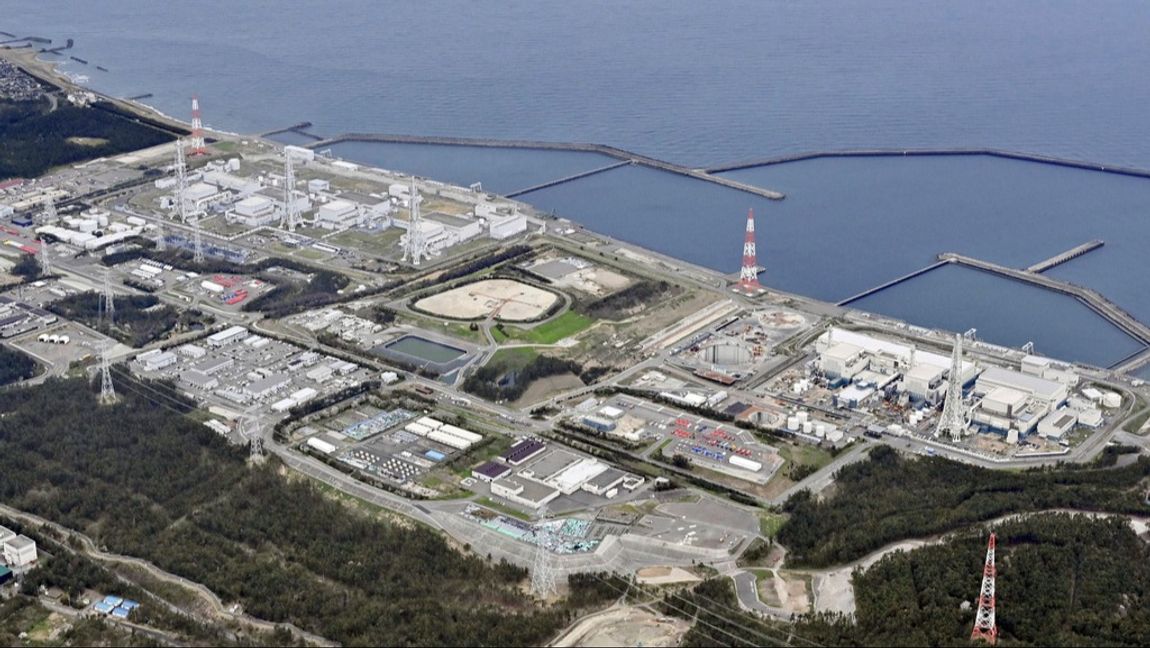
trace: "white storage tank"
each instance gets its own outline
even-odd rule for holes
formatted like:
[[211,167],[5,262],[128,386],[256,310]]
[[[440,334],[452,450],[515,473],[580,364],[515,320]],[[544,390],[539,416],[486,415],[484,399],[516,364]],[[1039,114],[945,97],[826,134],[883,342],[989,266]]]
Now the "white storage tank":
[[825,424],[815,424],[815,435],[821,438],[826,436],[826,428]]
[[809,421],[802,422],[802,429],[803,433],[808,434],[812,434],[813,430],[813,423]]
[[1120,394],[1113,392],[1104,392],[1102,404],[1106,408],[1112,409],[1120,407],[1122,403],[1122,398]]
[[809,418],[809,412],[805,411],[801,411],[797,413],[798,420],[801,422],[807,422]]
[[797,416],[789,416],[786,423],[788,431],[797,431],[799,428],[799,420]]

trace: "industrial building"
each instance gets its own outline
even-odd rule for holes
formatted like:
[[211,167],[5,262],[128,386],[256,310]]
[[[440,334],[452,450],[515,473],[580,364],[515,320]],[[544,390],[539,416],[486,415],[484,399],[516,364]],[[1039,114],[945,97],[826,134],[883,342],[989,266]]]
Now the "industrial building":
[[546,444],[542,440],[535,438],[522,438],[517,441],[506,451],[500,455],[500,459],[509,465],[514,466],[519,466],[536,457],[546,449]]
[[1016,431],[1020,437],[1035,432],[1040,422],[1050,413],[1066,402],[1069,395],[1069,387],[1064,383],[1052,381],[1029,374],[996,367],[989,367],[979,375],[974,388],[974,394],[982,397],[971,414],[973,422],[992,430],[1004,432]]
[[490,483],[511,473],[511,468],[503,464],[497,462],[489,461],[473,469],[471,475],[478,480]]
[[516,213],[510,215],[494,213],[485,217],[487,221],[489,237],[496,240],[501,240],[506,239],[526,231],[527,227],[526,217],[522,214]]
[[[853,384],[854,389],[839,395],[840,406],[853,407],[875,392],[884,389],[901,377],[901,388],[917,401],[939,402],[944,394],[950,366],[950,358],[940,354],[917,349],[912,345],[895,342],[839,328],[831,328],[817,339],[816,348],[819,354],[815,365],[828,379],[833,388]],[[978,374],[979,370],[973,362],[963,360],[961,382],[968,385]]]
[[14,569],[26,567],[35,563],[38,558],[36,542],[24,535],[19,535],[7,528],[0,526],[0,552],[6,565]]
[[560,494],[559,490],[545,484],[521,477],[506,477],[492,482],[491,487],[492,494],[535,510],[556,499]]

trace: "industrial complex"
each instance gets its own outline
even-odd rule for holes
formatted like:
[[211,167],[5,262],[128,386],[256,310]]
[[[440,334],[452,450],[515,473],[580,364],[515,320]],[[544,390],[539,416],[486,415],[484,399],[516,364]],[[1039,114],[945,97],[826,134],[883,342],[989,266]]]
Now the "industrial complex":
[[[38,276],[9,279],[0,296],[0,339],[33,358],[47,375],[88,375],[100,386],[100,402],[116,403],[118,390],[193,403],[204,426],[248,450],[256,463],[273,454],[292,470],[430,526],[499,559],[555,574],[708,565],[734,574],[734,559],[764,533],[759,506],[777,506],[795,491],[825,489],[837,469],[880,444],[994,468],[1018,468],[1090,460],[1141,413],[1150,392],[1128,375],[985,343],[976,334],[931,330],[769,289],[759,281],[771,264],[757,255],[754,214],[745,219],[738,276],[725,276],[602,236],[477,186],[463,188],[335,158],[320,144],[301,146],[202,130],[197,102],[190,136],[169,144],[62,168],[43,177],[0,186],[0,262],[6,271],[30,257],[38,261]],[[36,543],[0,527],[4,563],[15,573],[36,563]]]

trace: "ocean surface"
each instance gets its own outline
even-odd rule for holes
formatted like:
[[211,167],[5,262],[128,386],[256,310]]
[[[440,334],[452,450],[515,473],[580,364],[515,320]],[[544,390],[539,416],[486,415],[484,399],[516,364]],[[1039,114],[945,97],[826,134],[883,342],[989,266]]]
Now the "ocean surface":
[[[186,120],[190,95],[199,94],[207,125],[253,134],[308,119],[320,135],[360,131],[599,142],[695,167],[804,151],[853,148],[991,147],[1150,168],[1150,121],[1144,117],[1150,98],[1150,3],[1138,0],[963,0],[850,0],[678,2],[459,2],[379,3],[366,0],[160,3],[134,0],[84,2],[16,1],[0,18],[0,31],[77,41],[66,54],[89,60],[88,66],[64,58],[63,69],[118,97],[152,93],[145,103]],[[1020,267],[1096,237],[1107,246],[1049,273],[1099,290],[1138,316],[1150,322],[1150,181],[1006,160],[963,157],[818,160],[732,172],[731,177],[787,192],[787,200],[776,202],[647,169],[627,167],[523,196],[523,200],[612,235],[722,271],[737,270],[744,214],[753,206],[760,221],[759,249],[768,285],[835,301],[929,263],[939,251],[956,251]],[[1072,300],[978,273],[946,268],[857,304],[918,323],[962,330],[977,326],[983,339],[1012,345],[1034,340],[1040,353],[1104,364],[1128,355],[1130,340]],[[336,155],[505,193],[608,163],[597,155],[441,147],[343,144]]]

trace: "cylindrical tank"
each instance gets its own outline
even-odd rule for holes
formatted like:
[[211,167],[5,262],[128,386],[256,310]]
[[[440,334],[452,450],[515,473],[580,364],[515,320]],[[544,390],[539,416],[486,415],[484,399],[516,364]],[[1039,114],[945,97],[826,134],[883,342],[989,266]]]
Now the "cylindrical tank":
[[1122,398],[1120,394],[1113,392],[1106,392],[1103,398],[1103,403],[1104,407],[1113,409],[1121,406]]
[[797,416],[791,416],[787,418],[787,429],[790,431],[797,431],[799,428],[799,424],[800,422]]
[[807,434],[811,434],[813,431],[813,422],[807,421],[802,424],[803,433]]
[[826,428],[825,424],[816,424],[815,427],[815,435],[821,438],[826,435]]
[[797,413],[798,420],[801,422],[807,422],[809,418],[809,412],[805,411],[801,411]]

